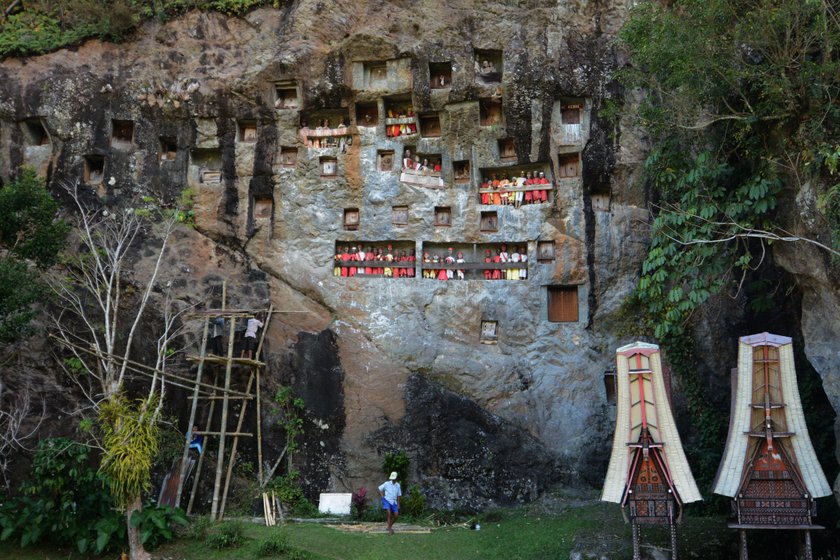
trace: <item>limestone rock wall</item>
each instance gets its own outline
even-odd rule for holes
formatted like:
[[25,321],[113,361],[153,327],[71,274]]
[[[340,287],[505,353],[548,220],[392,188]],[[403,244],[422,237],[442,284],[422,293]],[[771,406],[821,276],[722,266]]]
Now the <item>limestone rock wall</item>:
[[[596,319],[615,310],[633,283],[646,236],[635,221],[644,218],[643,197],[627,196],[635,160],[618,150],[618,136],[596,117],[600,105],[618,93],[610,84],[615,60],[609,40],[627,14],[627,4],[465,2],[404,5],[367,2],[330,6],[304,0],[284,10],[259,9],[240,20],[196,12],[164,25],[148,24],[123,46],[93,42],[43,57],[5,61],[1,67],[0,175],[5,181],[24,164],[35,165],[51,182],[81,180],[105,202],[128,204],[143,195],[174,204],[186,189],[194,204],[195,230],[182,232],[163,280],[175,280],[182,298],[200,301],[226,278],[232,305],[263,306],[270,301],[287,313],[274,318],[268,337],[271,366],[267,383],[290,383],[306,398],[310,418],[300,467],[311,490],[343,490],[375,484],[384,451],[409,448],[418,480],[435,487],[431,503],[458,501],[448,484],[469,472],[476,477],[472,503],[521,501],[555,480],[571,482],[604,467],[611,412],[600,378],[611,362],[612,336]],[[484,271],[468,269],[465,281],[424,279],[419,262],[415,278],[334,276],[335,251],[351,246],[384,248],[390,243],[400,251],[446,255],[449,245],[480,263],[486,250],[527,253],[527,280],[484,280]],[[517,175],[522,171],[543,172],[552,182],[546,203],[515,205],[484,204],[477,190],[496,173]],[[577,321],[549,322],[548,286],[565,287],[577,309]],[[405,182],[400,164],[409,151],[440,164],[440,176]],[[385,119],[411,105],[417,134],[391,135]],[[501,480],[521,469],[523,452],[539,465],[508,484]],[[482,322],[496,321],[496,337],[482,342]],[[445,464],[464,464],[472,453],[481,469],[443,468]],[[343,124],[341,138],[318,130],[327,118],[333,133]],[[358,225],[345,225],[345,210],[358,211]],[[496,212],[494,228],[482,223],[482,212]],[[449,225],[436,225],[443,207],[450,211]],[[476,444],[458,450],[453,436]],[[633,146],[632,133],[622,132],[622,141]],[[423,429],[436,408],[434,428]],[[271,439],[271,412],[264,426]]]
[[[35,166],[54,188],[60,181],[81,181],[105,203],[134,204],[144,195],[168,204],[191,198],[196,226],[179,232],[163,276],[187,302],[203,301],[227,279],[231,306],[279,308],[268,332],[267,394],[279,384],[291,384],[307,401],[307,430],[299,464],[311,493],[376,485],[383,452],[405,447],[413,461],[415,479],[428,489],[432,505],[455,505],[454,482],[470,485],[462,499],[476,505],[526,500],[550,482],[599,484],[613,423],[601,380],[618,342],[607,321],[634,285],[647,240],[645,196],[635,182],[647,146],[625,119],[616,129],[597,115],[605,100],[623,97],[611,79],[618,60],[610,44],[633,2],[500,1],[326,3],[303,0],[281,10],[260,9],[239,20],[195,11],[167,24],[148,24],[124,45],[91,42],[48,55],[0,64],[0,179],[7,181],[25,164]],[[413,278],[341,276],[335,253],[351,246],[387,249],[389,244],[399,251],[445,255],[449,247],[480,264],[485,251],[525,247],[527,280],[486,280],[479,264],[463,281],[424,278],[419,261]],[[519,206],[484,203],[478,190],[491,176],[542,171],[553,183],[546,202]],[[549,321],[550,287],[565,288],[578,313],[576,321]],[[440,164],[440,176],[411,177],[400,169],[408,150]],[[386,119],[410,106],[418,132],[393,136]],[[282,447],[269,409],[263,419],[270,454]],[[496,337],[482,341],[483,322],[496,322]],[[481,218],[495,211],[495,229]]]

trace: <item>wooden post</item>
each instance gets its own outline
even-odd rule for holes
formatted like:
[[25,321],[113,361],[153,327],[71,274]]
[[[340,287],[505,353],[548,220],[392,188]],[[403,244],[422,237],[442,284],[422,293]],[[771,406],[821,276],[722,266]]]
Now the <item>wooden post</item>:
[[633,560],[641,560],[640,547],[640,528],[635,522],[631,521],[632,531]]
[[676,524],[672,518],[670,525],[670,536],[672,552],[672,560],[678,560],[677,541],[677,533]]
[[804,537],[804,560],[813,560],[812,543],[811,539],[810,530],[805,529],[803,537]]
[[209,330],[210,317],[206,317],[205,321],[200,351],[200,357],[196,377],[193,395],[193,400],[189,419],[181,465],[175,503],[177,507],[180,506],[183,487],[185,482],[186,468],[192,436],[192,430],[194,425],[197,408],[199,389],[202,379],[204,364],[204,358],[206,354],[206,348]]
[[739,560],[748,560],[747,534],[745,529],[739,529]]
[[225,446],[225,434],[227,430],[227,420],[229,401],[229,396],[228,391],[230,390],[233,359],[235,328],[235,322],[231,317],[229,332],[227,360],[225,371],[225,389],[224,398],[222,401],[222,415],[220,427],[219,445],[213,496],[211,508],[211,519],[218,521],[219,502],[223,469]]
[[[227,469],[219,514],[219,520],[223,519],[230,482],[232,476],[232,472],[235,461],[239,437],[237,434],[233,439]],[[242,432],[242,427],[247,410],[248,400],[242,402],[237,423],[236,434]],[[248,381],[245,392],[249,393],[255,377],[253,369]]]

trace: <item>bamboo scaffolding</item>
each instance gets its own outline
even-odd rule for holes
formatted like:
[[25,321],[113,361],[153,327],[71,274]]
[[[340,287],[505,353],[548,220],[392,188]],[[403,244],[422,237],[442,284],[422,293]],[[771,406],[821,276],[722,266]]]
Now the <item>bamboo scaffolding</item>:
[[[91,355],[101,359],[105,358],[127,363],[126,369],[148,377],[153,377],[157,375],[167,378],[167,382],[180,387],[189,389],[193,389],[196,380],[191,379],[166,371],[159,370],[141,363],[112,354],[111,355],[78,345],[55,336],[49,335],[63,345]],[[222,391],[222,388],[202,382],[200,386],[206,388],[204,394],[211,394],[210,391]],[[241,397],[250,397],[252,396],[237,390],[231,390],[227,393]],[[172,379],[190,384],[186,385],[179,384]]]
[[218,451],[218,457],[216,467],[216,472],[213,495],[211,506],[211,518],[215,520],[219,520],[218,516],[220,501],[220,495],[226,439],[226,429],[227,425],[229,401],[228,392],[230,390],[232,369],[235,331],[235,322],[231,319],[229,328],[228,349],[227,355],[228,359],[225,369],[225,397],[222,401],[222,411],[219,438]]
[[[191,490],[190,497],[186,511],[188,516],[192,511],[197,491],[201,472],[205,456],[205,453],[201,453],[198,463],[196,467],[196,472]],[[210,431],[211,425],[217,400],[211,400],[210,406],[205,424],[205,431]],[[214,376],[214,385],[218,384],[218,369]]]
[[[260,379],[261,369],[256,367],[256,418],[257,440],[258,464],[258,483],[262,488],[263,480],[262,449],[261,424],[261,408]],[[264,340],[274,311],[274,307],[272,304],[269,308],[265,323],[255,355],[258,359],[261,356]]]
[[[200,384],[202,380],[204,361],[199,362],[192,398],[192,403],[182,458],[175,504],[180,505],[182,495],[183,485],[185,481],[185,467],[189,458],[189,453],[197,409]],[[204,324],[200,353],[204,357],[209,331],[210,317],[206,317]]]
[[[232,472],[235,461],[239,435],[242,434],[242,426],[247,410],[248,401],[244,401],[241,405],[236,430],[233,434],[234,438],[231,447],[230,455],[227,469],[219,514],[219,520],[223,519]],[[246,392],[249,392],[255,377],[253,370],[247,383]],[[249,437],[253,434],[247,434]]]

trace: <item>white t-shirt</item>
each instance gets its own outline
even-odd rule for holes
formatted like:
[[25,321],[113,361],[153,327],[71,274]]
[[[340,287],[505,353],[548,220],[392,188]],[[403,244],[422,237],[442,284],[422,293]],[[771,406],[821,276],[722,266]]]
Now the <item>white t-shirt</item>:
[[401,488],[399,482],[393,483],[390,480],[385,482],[378,487],[379,491],[384,493],[385,500],[392,504],[397,504],[397,498],[401,496]]
[[247,337],[256,338],[256,333],[258,329],[264,326],[263,322],[255,318],[249,318],[248,321],[246,331],[244,336]]

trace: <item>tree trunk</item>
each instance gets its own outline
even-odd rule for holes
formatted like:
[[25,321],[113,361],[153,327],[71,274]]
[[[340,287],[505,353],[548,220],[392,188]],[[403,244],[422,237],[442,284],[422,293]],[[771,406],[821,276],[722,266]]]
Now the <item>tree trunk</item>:
[[126,513],[127,531],[130,556],[130,560],[150,560],[151,556],[144,548],[140,538],[140,531],[139,527],[132,527],[130,520],[133,513],[142,509],[142,504],[140,496],[137,496],[126,509]]

